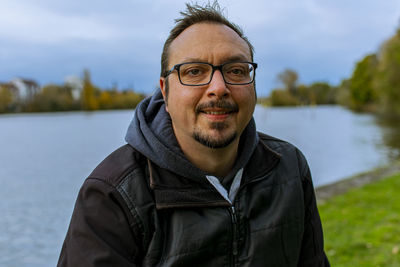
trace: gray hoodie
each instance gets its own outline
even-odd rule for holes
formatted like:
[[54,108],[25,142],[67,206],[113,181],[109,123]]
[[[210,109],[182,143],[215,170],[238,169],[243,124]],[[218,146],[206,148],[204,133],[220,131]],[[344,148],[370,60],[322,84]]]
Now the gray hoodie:
[[[125,139],[129,144],[159,166],[189,179],[204,179],[208,173],[194,166],[183,154],[173,132],[171,119],[168,113],[165,109],[165,104],[160,90],[158,89],[152,96],[145,99],[137,106],[133,119],[129,126]],[[246,165],[252,154],[258,142],[258,136],[253,117],[241,135],[238,156],[235,164],[230,173],[222,183],[226,188],[228,182],[237,172]]]

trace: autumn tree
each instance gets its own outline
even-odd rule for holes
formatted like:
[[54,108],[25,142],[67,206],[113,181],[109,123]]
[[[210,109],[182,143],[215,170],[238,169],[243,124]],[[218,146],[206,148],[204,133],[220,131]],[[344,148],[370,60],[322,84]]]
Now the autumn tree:
[[138,104],[144,97],[143,95],[137,93],[132,90],[124,90],[117,95],[113,98],[114,106],[114,108],[119,109],[130,109],[135,108]]
[[0,113],[2,113],[10,111],[13,103],[14,99],[12,92],[7,88],[2,86],[0,86]]
[[25,103],[21,106],[21,110],[27,112],[41,112],[64,111],[72,110],[79,108],[76,106],[74,106],[74,101],[72,97],[71,89],[67,86],[63,85],[52,84],[48,84],[41,88],[41,91],[34,96],[31,100]]
[[81,99],[82,107],[83,109],[88,111],[97,110],[99,106],[96,96],[96,95],[99,90],[95,87],[91,81],[90,72],[87,70],[84,71],[83,86]]
[[111,91],[103,90],[102,92],[101,90],[98,100],[99,108],[102,109],[112,109],[114,105],[113,100],[113,95],[115,95],[115,92]]

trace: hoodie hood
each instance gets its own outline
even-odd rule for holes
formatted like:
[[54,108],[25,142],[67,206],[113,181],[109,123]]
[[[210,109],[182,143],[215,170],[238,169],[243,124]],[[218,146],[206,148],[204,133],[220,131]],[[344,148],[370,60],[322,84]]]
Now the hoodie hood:
[[[143,100],[137,107],[132,121],[129,126],[125,139],[129,144],[157,165],[174,173],[190,179],[203,179],[208,174],[193,165],[184,155],[180,148],[173,131],[171,119],[165,108],[165,103],[162,95],[161,90],[157,90],[154,95]],[[253,117],[242,134],[239,147],[238,154],[235,165],[232,171],[235,173],[245,166],[252,154],[258,142],[258,137]]]

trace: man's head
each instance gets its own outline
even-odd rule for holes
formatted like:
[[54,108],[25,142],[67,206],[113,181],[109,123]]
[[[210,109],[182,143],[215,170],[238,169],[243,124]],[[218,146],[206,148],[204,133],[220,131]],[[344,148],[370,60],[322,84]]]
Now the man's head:
[[[194,5],[186,4],[187,10],[186,12],[180,12],[183,17],[175,20],[176,24],[172,29],[168,37],[165,41],[161,57],[161,72],[160,77],[165,77],[170,68],[168,68],[169,62],[169,49],[172,42],[187,28],[197,23],[206,22],[218,24],[222,24],[227,26],[237,33],[248,45],[251,57],[251,61],[253,62],[254,48],[250,42],[244,34],[241,28],[237,25],[229,21],[222,13],[222,11],[216,0],[212,5],[210,3],[204,7],[198,5]],[[168,85],[167,87],[167,95],[168,93]]]
[[[173,129],[179,143],[185,142],[189,144],[194,140],[210,148],[223,148],[234,142],[237,144],[239,137],[250,120],[254,110],[256,97],[253,79],[256,65],[252,63],[253,57],[253,48],[237,26],[231,23],[221,15],[218,5],[214,3],[205,7],[187,5],[188,10],[172,31],[164,46],[162,62],[162,74],[160,80],[160,85],[166,104],[166,108],[171,117]],[[197,78],[202,73],[209,73],[205,82],[182,80],[185,74]],[[247,80],[242,78],[237,79],[240,75],[251,77]],[[197,63],[194,67],[186,63]]]

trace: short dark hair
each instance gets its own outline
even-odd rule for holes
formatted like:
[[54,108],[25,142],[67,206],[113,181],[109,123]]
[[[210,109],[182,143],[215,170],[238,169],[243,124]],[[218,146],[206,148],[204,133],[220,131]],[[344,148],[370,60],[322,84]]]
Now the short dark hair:
[[193,4],[193,5],[186,3],[187,12],[180,12],[183,18],[176,19],[175,22],[176,23],[175,27],[171,30],[169,35],[164,44],[161,59],[161,72],[160,77],[166,77],[168,70],[169,48],[173,40],[177,38],[184,30],[193,25],[199,23],[203,22],[207,22],[226,25],[233,30],[248,44],[251,56],[251,60],[253,60],[254,48],[250,42],[244,34],[241,28],[237,25],[231,22],[222,14],[222,10],[216,0],[212,4],[208,3],[204,7],[197,4]]

